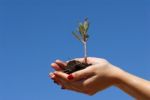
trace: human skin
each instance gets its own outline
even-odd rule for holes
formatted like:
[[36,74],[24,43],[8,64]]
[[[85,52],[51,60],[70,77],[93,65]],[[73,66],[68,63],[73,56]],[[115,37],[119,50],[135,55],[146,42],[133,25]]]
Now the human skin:
[[[53,63],[51,65],[56,71],[52,73],[50,73],[50,77],[57,83],[65,89],[74,91],[90,95],[94,95],[94,94],[103,90],[111,86],[115,86],[119,88],[130,95],[131,96],[139,100],[150,100],[150,81],[146,80],[143,79],[129,73],[113,65],[106,60],[104,59],[92,57],[88,57],[87,62],[91,64],[93,64],[92,65],[84,69],[73,73],[69,75],[65,73],[63,73],[61,68],[66,66],[67,62],[64,62],[60,60],[57,60]],[[83,62],[84,60],[84,58],[77,58],[78,61]]]

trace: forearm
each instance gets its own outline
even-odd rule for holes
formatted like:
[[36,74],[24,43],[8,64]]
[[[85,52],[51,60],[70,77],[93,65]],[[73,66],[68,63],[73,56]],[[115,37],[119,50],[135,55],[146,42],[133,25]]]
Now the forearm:
[[117,79],[117,84],[115,85],[130,95],[134,97],[139,100],[150,100],[150,81],[145,80],[141,78],[140,78],[128,73],[121,70],[120,70],[117,76],[116,75]]

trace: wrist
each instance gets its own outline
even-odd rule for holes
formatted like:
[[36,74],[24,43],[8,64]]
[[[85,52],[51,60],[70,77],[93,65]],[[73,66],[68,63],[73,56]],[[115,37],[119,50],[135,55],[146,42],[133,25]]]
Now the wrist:
[[115,86],[127,93],[131,96],[136,97],[137,97],[136,94],[135,90],[134,92],[133,89],[134,91],[133,86],[135,85],[134,82],[136,80],[132,80],[136,78],[133,78],[133,76],[127,72],[122,70],[118,68],[118,71],[115,77],[116,79],[116,81],[114,85]]
[[113,65],[112,66],[112,70],[111,74],[113,82],[113,85],[118,87],[119,86],[121,85],[124,77],[126,73],[126,72],[119,68]]

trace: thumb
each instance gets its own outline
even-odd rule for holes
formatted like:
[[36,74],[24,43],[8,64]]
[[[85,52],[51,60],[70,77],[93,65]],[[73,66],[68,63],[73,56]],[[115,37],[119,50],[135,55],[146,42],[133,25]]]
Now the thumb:
[[68,75],[67,79],[73,81],[78,81],[84,79],[86,79],[94,75],[94,72],[92,66],[90,67],[88,67],[84,69],[80,70]]

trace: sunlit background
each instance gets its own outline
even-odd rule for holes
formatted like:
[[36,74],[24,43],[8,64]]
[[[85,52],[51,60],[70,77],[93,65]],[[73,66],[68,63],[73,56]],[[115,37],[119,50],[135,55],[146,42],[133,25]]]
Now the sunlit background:
[[89,96],[65,90],[61,90],[60,87],[53,83],[54,82],[48,78],[48,73],[54,71],[49,65],[58,58],[65,61],[78,57],[83,57],[83,48],[80,42],[79,42],[72,36],[71,32],[75,30],[79,22],[84,20],[85,17],[89,17],[90,25],[89,33],[90,37],[88,43],[88,56],[94,56],[104,58],[108,60],[115,65],[129,72],[145,79],[150,80],[150,0],[0,0],[0,100],[133,100],[133,98],[129,96],[117,88],[112,87],[100,92],[93,96]]

